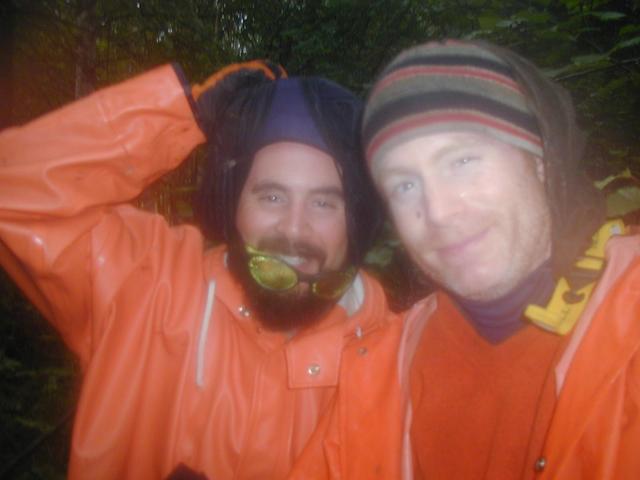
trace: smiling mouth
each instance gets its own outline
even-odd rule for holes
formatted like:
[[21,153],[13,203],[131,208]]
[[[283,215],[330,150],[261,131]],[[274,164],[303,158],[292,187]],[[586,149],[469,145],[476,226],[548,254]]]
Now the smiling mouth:
[[452,243],[436,249],[439,254],[444,257],[453,258],[457,257],[465,252],[468,248],[472,246],[479,241],[485,236],[489,229],[485,229],[476,234],[466,238],[460,242]]
[[302,273],[313,274],[317,273],[322,267],[325,258],[324,253],[320,248],[306,242],[291,242],[281,236],[274,238],[267,238],[259,243],[258,248],[261,252],[278,259],[286,264]]
[[297,267],[308,261],[308,259],[304,257],[288,255],[278,254],[276,257],[289,265],[293,267]]
[[272,255],[301,273],[311,275],[318,273],[321,268],[321,264],[318,258],[314,256],[305,256],[279,253]]

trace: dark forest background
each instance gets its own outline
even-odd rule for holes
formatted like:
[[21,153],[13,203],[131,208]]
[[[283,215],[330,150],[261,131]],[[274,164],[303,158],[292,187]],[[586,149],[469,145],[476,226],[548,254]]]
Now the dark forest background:
[[[594,180],[628,169],[632,173],[640,174],[640,1],[561,0],[396,0],[351,1],[341,0],[137,0],[5,0],[0,3],[0,128],[18,125],[100,88],[172,60],[181,64],[192,81],[197,82],[228,63],[250,58],[269,58],[283,65],[292,75],[315,74],[329,77],[364,95],[378,71],[399,50],[419,42],[447,37],[483,38],[511,48],[531,59],[572,92],[583,127],[591,139],[585,166]],[[76,363],[53,332],[0,270],[0,478],[64,478],[72,418],[80,377]],[[153,186],[138,201],[139,206],[162,212],[174,223],[191,218],[190,197],[196,183],[201,156],[196,152],[182,167]],[[368,260],[385,278],[392,291],[400,289],[402,270],[391,258],[396,242],[386,234]]]

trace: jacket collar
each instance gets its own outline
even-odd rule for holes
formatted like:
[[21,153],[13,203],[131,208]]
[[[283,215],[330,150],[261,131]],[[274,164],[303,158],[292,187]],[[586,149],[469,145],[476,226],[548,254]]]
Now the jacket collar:
[[[587,349],[589,357],[594,354],[593,348],[603,353],[610,352],[618,352],[616,358],[624,358],[624,352],[637,348],[640,343],[640,322],[628,322],[631,306],[638,303],[638,292],[628,288],[630,282],[628,276],[636,273],[630,267],[640,254],[640,235],[612,237],[606,245],[606,268],[591,297],[578,323],[575,327],[570,340],[556,368],[556,389],[559,393],[563,388],[570,366],[583,358]],[[609,376],[614,365],[598,362],[593,362],[593,358],[603,358],[597,356],[591,358],[592,368],[591,380],[595,382],[599,375],[592,375],[599,371],[603,380]],[[601,306],[605,306],[607,322],[594,322]],[[609,308],[624,308],[616,315],[611,315]],[[590,348],[581,348],[586,341]],[[622,278],[626,271],[630,273]],[[616,285],[620,279],[621,285]],[[610,294],[615,287],[615,293]]]
[[[556,385],[559,396],[545,447],[546,452],[551,456],[549,463],[556,463],[568,457],[589,422],[594,420],[593,416],[597,406],[602,405],[608,395],[610,396],[615,385],[624,387],[626,379],[620,379],[633,357],[640,353],[640,324],[637,320],[640,315],[640,236],[621,236],[612,238],[607,245],[607,267],[588,304],[556,369]],[[615,415],[616,405],[610,404],[611,415]],[[607,417],[601,420],[613,422],[615,417]]]
[[[261,328],[259,320],[253,317],[247,306],[247,302],[241,287],[227,270],[225,261],[226,251],[225,247],[217,247],[210,252],[205,270],[207,277],[204,281],[209,282],[213,279],[216,283],[215,297],[217,302],[224,304],[247,334],[252,337],[260,348],[266,351],[273,351],[283,347],[287,364],[289,388],[298,388],[337,386],[339,377],[342,354],[345,343],[352,338],[360,338],[368,332],[381,326],[385,321],[388,308],[383,290],[377,281],[362,271],[359,272],[353,284],[326,317],[317,325],[291,338],[282,333],[273,333]],[[215,311],[211,321],[215,322]]]

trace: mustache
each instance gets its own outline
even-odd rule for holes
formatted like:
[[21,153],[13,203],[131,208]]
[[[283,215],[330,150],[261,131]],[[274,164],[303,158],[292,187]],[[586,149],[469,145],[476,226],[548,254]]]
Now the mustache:
[[268,237],[259,241],[257,247],[260,250],[274,254],[278,254],[303,257],[317,260],[323,266],[326,259],[326,252],[319,247],[304,241],[291,241],[284,237]]

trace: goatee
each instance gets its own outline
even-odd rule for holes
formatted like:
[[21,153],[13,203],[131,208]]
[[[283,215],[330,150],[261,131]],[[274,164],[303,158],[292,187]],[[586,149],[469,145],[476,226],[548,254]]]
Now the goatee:
[[[312,294],[310,288],[302,290],[295,288],[282,292],[272,291],[258,285],[249,272],[248,263],[249,258],[244,246],[239,242],[234,242],[228,248],[228,266],[230,271],[243,287],[247,295],[251,308],[265,328],[276,331],[298,331],[319,322],[333,307],[338,300],[329,300],[320,298]],[[316,256],[320,261],[321,265],[324,261],[324,254],[315,247],[307,244],[298,244],[291,249],[282,241],[276,239],[262,243],[256,247],[269,252],[292,255],[304,253],[310,256]]]

